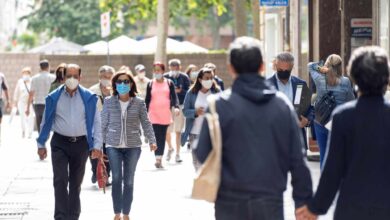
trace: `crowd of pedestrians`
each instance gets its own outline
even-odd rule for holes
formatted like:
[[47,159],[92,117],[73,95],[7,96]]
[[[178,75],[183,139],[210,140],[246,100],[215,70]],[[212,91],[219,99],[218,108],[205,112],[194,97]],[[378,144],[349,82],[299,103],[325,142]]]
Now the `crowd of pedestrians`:
[[[152,64],[137,64],[133,76],[132,67],[122,66],[117,72],[113,67],[105,65],[97,69],[97,83],[88,89],[82,86],[82,68],[78,65],[61,63],[55,70],[55,75],[49,73],[50,67],[48,59],[40,61],[40,72],[33,77],[30,67],[23,68],[14,91],[13,104],[21,116],[22,136],[31,138],[35,123],[38,129],[38,154],[41,161],[47,157],[46,141],[53,132],[50,144],[55,198],[54,218],[59,220],[78,219],[81,211],[80,192],[88,157],[92,168],[92,184],[98,181],[97,167],[99,161],[104,161],[107,174],[112,179],[105,184],[112,185],[112,197],[114,220],[129,220],[133,200],[134,180],[142,145],[148,144],[155,157],[156,170],[164,169],[164,160],[182,163],[181,148],[186,145],[192,152],[192,161],[195,171],[202,172],[214,146],[207,117],[209,101],[214,99],[220,127],[211,129],[220,129],[222,149],[220,179],[215,205],[215,216],[217,220],[259,219],[270,220],[283,220],[283,193],[286,188],[289,172],[292,181],[296,218],[300,220],[312,220],[327,212],[338,192],[334,219],[390,219],[390,177],[386,175],[390,169],[386,159],[390,140],[385,132],[390,129],[390,104],[383,98],[389,83],[389,66],[387,53],[379,47],[366,47],[357,49],[352,55],[345,73],[342,57],[335,54],[329,55],[325,62],[312,62],[308,64],[310,83],[292,74],[294,66],[294,56],[288,52],[279,53],[275,58],[274,65],[275,73],[267,79],[263,75],[265,65],[259,41],[250,37],[239,37],[229,46],[227,67],[233,80],[232,88],[225,91],[225,84],[217,73],[217,66],[209,62],[201,66],[190,64],[183,73],[180,59],[170,59],[167,68],[164,63],[157,61]],[[308,148],[308,127],[312,130],[320,150],[320,165],[322,173],[317,191],[313,192],[311,174],[305,162],[305,153]],[[6,104],[0,99],[0,119],[5,109],[10,107],[7,82],[4,75],[0,74],[0,93],[5,92]],[[309,88],[312,101],[304,111],[298,113],[297,105],[302,94],[302,88]],[[146,66],[152,67],[151,79],[147,78]]]

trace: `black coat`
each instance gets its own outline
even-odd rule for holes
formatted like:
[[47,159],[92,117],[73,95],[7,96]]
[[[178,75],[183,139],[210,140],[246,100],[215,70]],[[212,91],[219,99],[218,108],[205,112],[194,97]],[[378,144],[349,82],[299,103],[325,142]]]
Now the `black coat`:
[[383,96],[371,97],[363,97],[338,107],[334,112],[330,140],[328,144],[328,150],[324,167],[318,188],[314,198],[308,206],[311,211],[317,214],[325,214],[329,208],[337,192],[339,192],[334,219],[339,220],[366,220],[370,219],[375,220],[390,220],[390,160],[390,103],[384,101]]
[[[303,140],[298,124],[297,116],[292,106],[285,96],[267,86],[264,79],[257,74],[242,74],[234,82],[231,92],[225,91],[216,102],[216,106],[219,117],[222,133],[222,176],[219,196],[225,192],[235,192],[239,194],[245,194],[254,197],[270,196],[283,199],[283,193],[286,188],[288,171],[292,174],[293,196],[296,206],[300,206],[312,197],[312,185],[310,173],[303,159]],[[211,149],[211,143],[207,123],[205,119],[196,148],[195,153],[201,163],[205,161]]]

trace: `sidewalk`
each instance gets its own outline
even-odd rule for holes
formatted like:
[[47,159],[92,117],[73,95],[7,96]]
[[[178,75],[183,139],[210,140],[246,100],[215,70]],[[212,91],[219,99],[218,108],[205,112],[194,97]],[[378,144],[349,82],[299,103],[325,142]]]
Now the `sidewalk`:
[[[46,220],[53,219],[54,201],[54,195],[52,183],[52,174],[50,156],[50,149],[48,157],[45,161],[39,161],[36,151],[36,144],[34,139],[22,139],[18,116],[10,125],[6,116],[2,125],[2,134],[0,150],[0,219]],[[134,200],[130,217],[134,220],[152,220],[156,219],[167,220],[213,220],[213,205],[206,202],[189,199],[194,173],[191,160],[191,155],[184,147],[182,155],[184,162],[180,166],[173,162],[165,164],[165,170],[157,171],[154,167],[154,156],[147,147],[143,149],[135,177]],[[82,212],[80,218],[82,220],[99,219],[113,219],[111,188],[106,189],[106,194],[90,181],[91,177],[90,165],[88,161],[81,193]],[[289,186],[285,194],[285,220],[295,220],[293,202],[291,198],[291,187]],[[317,185],[319,174],[318,163],[309,163],[312,172],[313,182]],[[320,219],[332,219],[328,217]]]

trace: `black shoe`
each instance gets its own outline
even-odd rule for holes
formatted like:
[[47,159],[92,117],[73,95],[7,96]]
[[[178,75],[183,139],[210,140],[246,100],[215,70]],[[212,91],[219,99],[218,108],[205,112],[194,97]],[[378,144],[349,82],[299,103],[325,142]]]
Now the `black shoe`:
[[112,185],[113,184],[109,181],[107,181],[106,186],[107,187]]
[[91,180],[94,185],[97,181],[96,175],[94,173],[91,179]]

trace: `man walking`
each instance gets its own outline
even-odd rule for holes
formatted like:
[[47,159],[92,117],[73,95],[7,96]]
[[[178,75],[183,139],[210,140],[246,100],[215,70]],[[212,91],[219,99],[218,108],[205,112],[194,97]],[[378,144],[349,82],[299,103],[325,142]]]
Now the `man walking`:
[[169,147],[167,157],[168,162],[171,158],[172,154],[174,151],[172,147],[171,138],[171,132],[176,132],[176,154],[175,161],[178,163],[182,162],[180,156],[181,134],[184,127],[185,119],[182,111],[185,97],[186,94],[189,89],[191,83],[190,80],[186,74],[180,71],[181,69],[181,63],[179,59],[171,59],[169,62],[169,67],[170,71],[163,76],[173,81],[175,85],[175,91],[179,100],[180,108],[180,115],[172,114],[173,119],[173,123],[169,127],[167,133],[167,141]]
[[75,64],[68,64],[64,70],[65,83],[49,95],[46,99],[46,106],[39,136],[37,140],[38,146],[38,154],[41,159],[46,158],[47,154],[45,143],[47,141],[50,131],[54,132],[51,142],[51,148],[53,172],[53,182],[55,194],[55,205],[54,218],[57,220],[78,220],[81,211],[80,198],[81,185],[84,175],[86,162],[90,152],[92,159],[99,158],[101,154],[102,140],[100,114],[96,107],[98,98],[88,90],[79,85],[81,77],[81,70],[79,66]]
[[[294,103],[298,97],[296,97],[297,90],[298,86],[307,87],[307,83],[303,80],[298,77],[290,75],[294,66],[294,58],[292,54],[288,52],[283,52],[278,54],[276,58],[275,63],[276,73],[272,77],[268,79],[268,82],[272,84],[277,90],[285,94],[292,104]],[[302,130],[305,145],[305,149],[308,149],[306,131],[305,127],[309,126],[311,122],[314,118],[314,112],[312,107],[309,108],[304,115],[298,115],[300,121],[299,126]]]
[[145,66],[141,64],[139,64],[135,66],[136,77],[135,75],[134,79],[137,87],[138,92],[138,96],[144,99],[145,99],[146,93],[147,85],[151,80],[147,77],[145,75],[146,73]]
[[30,113],[30,107],[33,102],[33,107],[35,114],[36,120],[36,124],[39,134],[40,132],[40,127],[43,116],[43,114],[45,107],[45,99],[49,92],[52,83],[55,79],[55,76],[49,73],[49,64],[48,60],[40,60],[40,66],[41,72],[34,76],[31,81],[31,86],[29,94],[29,98],[27,106],[26,113],[27,117]]
[[[216,109],[219,116],[222,140],[222,162],[221,181],[215,206],[215,212],[216,220],[247,220],[251,219],[274,220],[283,220],[283,193],[286,188],[288,172],[291,172],[294,199],[296,208],[303,206],[312,196],[312,185],[310,173],[303,159],[303,141],[298,125],[298,121],[295,111],[285,95],[270,88],[260,74],[264,67],[259,41],[250,37],[239,37],[230,46],[228,54],[229,70],[234,79],[232,89],[225,92],[216,100]],[[198,143],[195,147],[195,154],[203,164],[212,148],[207,121],[204,120]]]

